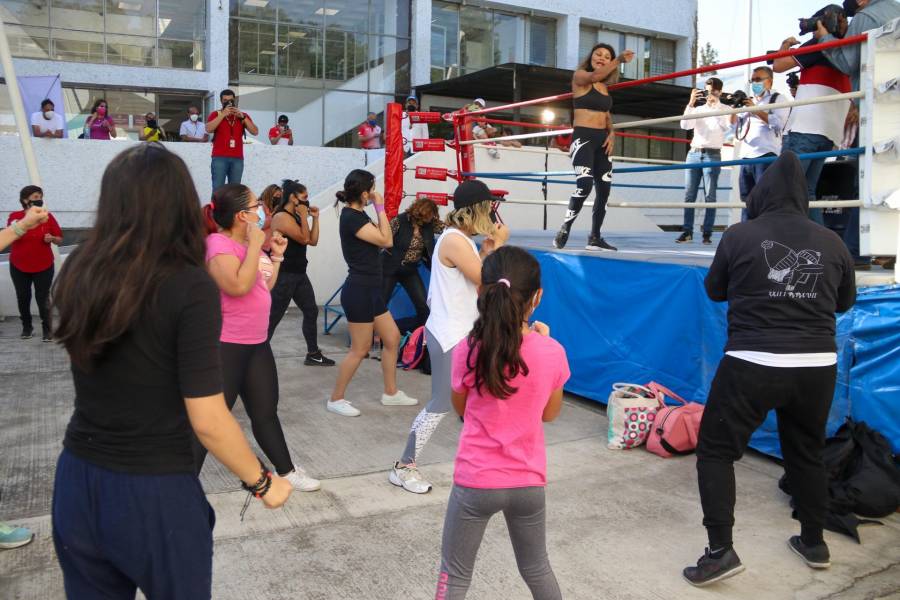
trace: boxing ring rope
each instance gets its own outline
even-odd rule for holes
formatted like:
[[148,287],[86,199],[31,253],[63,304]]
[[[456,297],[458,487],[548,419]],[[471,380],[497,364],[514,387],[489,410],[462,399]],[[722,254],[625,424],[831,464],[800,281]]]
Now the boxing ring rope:
[[[745,204],[741,202],[692,203],[674,202],[640,202],[618,201],[608,201],[606,206],[617,208],[644,208],[671,209],[694,208],[698,210],[705,208],[746,208]],[[809,208],[843,208],[860,207],[864,205],[862,200],[818,200],[809,202]],[[541,206],[567,206],[569,201],[551,201],[516,199],[506,199],[502,203]],[[587,201],[583,206],[594,206],[594,201]]]

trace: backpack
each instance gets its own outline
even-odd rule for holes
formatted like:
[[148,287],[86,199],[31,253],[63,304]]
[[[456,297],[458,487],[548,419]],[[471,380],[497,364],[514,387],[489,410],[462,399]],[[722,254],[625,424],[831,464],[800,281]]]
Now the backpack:
[[[650,387],[654,388],[660,401],[660,405],[648,436],[646,444],[648,451],[665,458],[678,455],[686,455],[692,453],[697,445],[704,406],[694,402],[688,402],[670,390],[658,384],[651,384]],[[679,402],[681,406],[666,406],[665,401],[666,395]]]
[[406,340],[400,351],[399,366],[406,370],[410,370],[415,368],[420,365],[427,353],[425,333],[425,326],[419,326],[407,336]]

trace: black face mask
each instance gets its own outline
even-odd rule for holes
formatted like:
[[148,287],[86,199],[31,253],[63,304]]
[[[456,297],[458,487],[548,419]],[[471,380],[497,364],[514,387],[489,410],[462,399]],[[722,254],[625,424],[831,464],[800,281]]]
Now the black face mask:
[[415,104],[409,103],[406,107],[407,112],[417,112],[418,108]]
[[147,120],[147,123],[148,127],[153,128],[155,129],[157,126],[157,120],[153,119],[151,120]]
[[44,203],[43,200],[33,200],[28,202],[28,206],[31,207],[43,207]]
[[854,16],[858,10],[858,5],[856,0],[843,0],[843,7],[846,17],[850,18]]

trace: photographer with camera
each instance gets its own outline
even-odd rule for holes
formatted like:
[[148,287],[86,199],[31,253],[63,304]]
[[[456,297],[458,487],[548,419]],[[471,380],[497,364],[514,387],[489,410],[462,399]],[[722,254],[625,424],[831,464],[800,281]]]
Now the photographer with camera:
[[139,136],[140,141],[155,142],[166,141],[166,136],[163,130],[159,127],[157,118],[154,112],[150,112],[145,115],[145,126]]
[[[833,150],[842,140],[845,120],[851,103],[841,101],[792,107],[784,131],[782,151],[791,151],[799,155]],[[848,76],[836,69],[821,51],[806,54],[780,58],[773,61],[773,71],[783,73],[800,66],[800,81],[797,89],[796,100],[805,100],[837,94],[850,92],[850,81]],[[816,22],[825,22],[836,35],[843,36],[847,29],[846,19],[840,5],[827,5],[809,19],[800,19],[800,35],[815,31]],[[825,159],[800,160],[806,178],[808,198],[813,201],[816,197],[816,190]],[[783,41],[779,51],[785,51],[801,43],[796,38],[791,37]],[[809,209],[810,218],[820,224],[824,223],[822,209]],[[814,38],[801,45],[805,48],[819,43]]]
[[292,146],[294,142],[292,131],[288,124],[289,120],[287,116],[283,114],[278,117],[277,125],[273,127],[269,130],[269,137],[271,145],[287,145]]
[[209,115],[206,125],[206,132],[214,134],[213,141],[211,165],[212,185],[213,192],[227,182],[231,184],[240,184],[242,176],[244,163],[243,156],[243,139],[246,131],[253,135],[258,135],[258,128],[247,113],[240,111],[237,106],[235,93],[229,89],[225,89],[220,94],[222,109],[218,111],[214,111]]
[[[681,129],[694,131],[690,149],[685,160],[688,165],[721,161],[721,149],[724,143],[726,134],[731,128],[730,118],[726,116],[718,116],[679,121]],[[711,77],[706,82],[704,92],[693,88],[684,116],[719,110],[723,108],[720,98],[722,94],[723,83],[719,78]],[[705,201],[710,204],[715,202],[720,167],[686,169],[686,188],[685,203],[695,203],[702,175],[705,181]],[[682,234],[676,239],[676,243],[684,243],[693,241],[694,208],[684,209],[684,228]],[[711,238],[715,217],[715,209],[706,208],[702,231],[703,244],[711,244]]]
[[[781,132],[789,113],[789,109],[777,109],[764,112],[750,112],[732,116],[731,121],[735,126],[735,138],[741,142],[738,158],[747,159],[776,156],[781,152]],[[772,92],[773,72],[769,67],[762,66],[754,69],[750,80],[752,96],[743,101],[745,106],[754,106],[779,102],[779,92]],[[739,177],[740,199],[745,202],[747,197],[766,169],[769,164],[745,164],[740,167]],[[742,221],[746,220],[746,207],[742,211]]]

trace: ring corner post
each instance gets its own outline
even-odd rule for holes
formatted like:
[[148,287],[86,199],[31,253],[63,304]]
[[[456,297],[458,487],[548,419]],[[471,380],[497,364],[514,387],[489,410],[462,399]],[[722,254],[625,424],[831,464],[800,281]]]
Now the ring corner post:
[[399,211],[399,207],[403,196],[403,171],[404,153],[401,126],[403,116],[402,107],[399,103],[393,102],[387,105],[386,112],[386,147],[384,179],[385,199],[385,212],[389,218],[395,217]]

